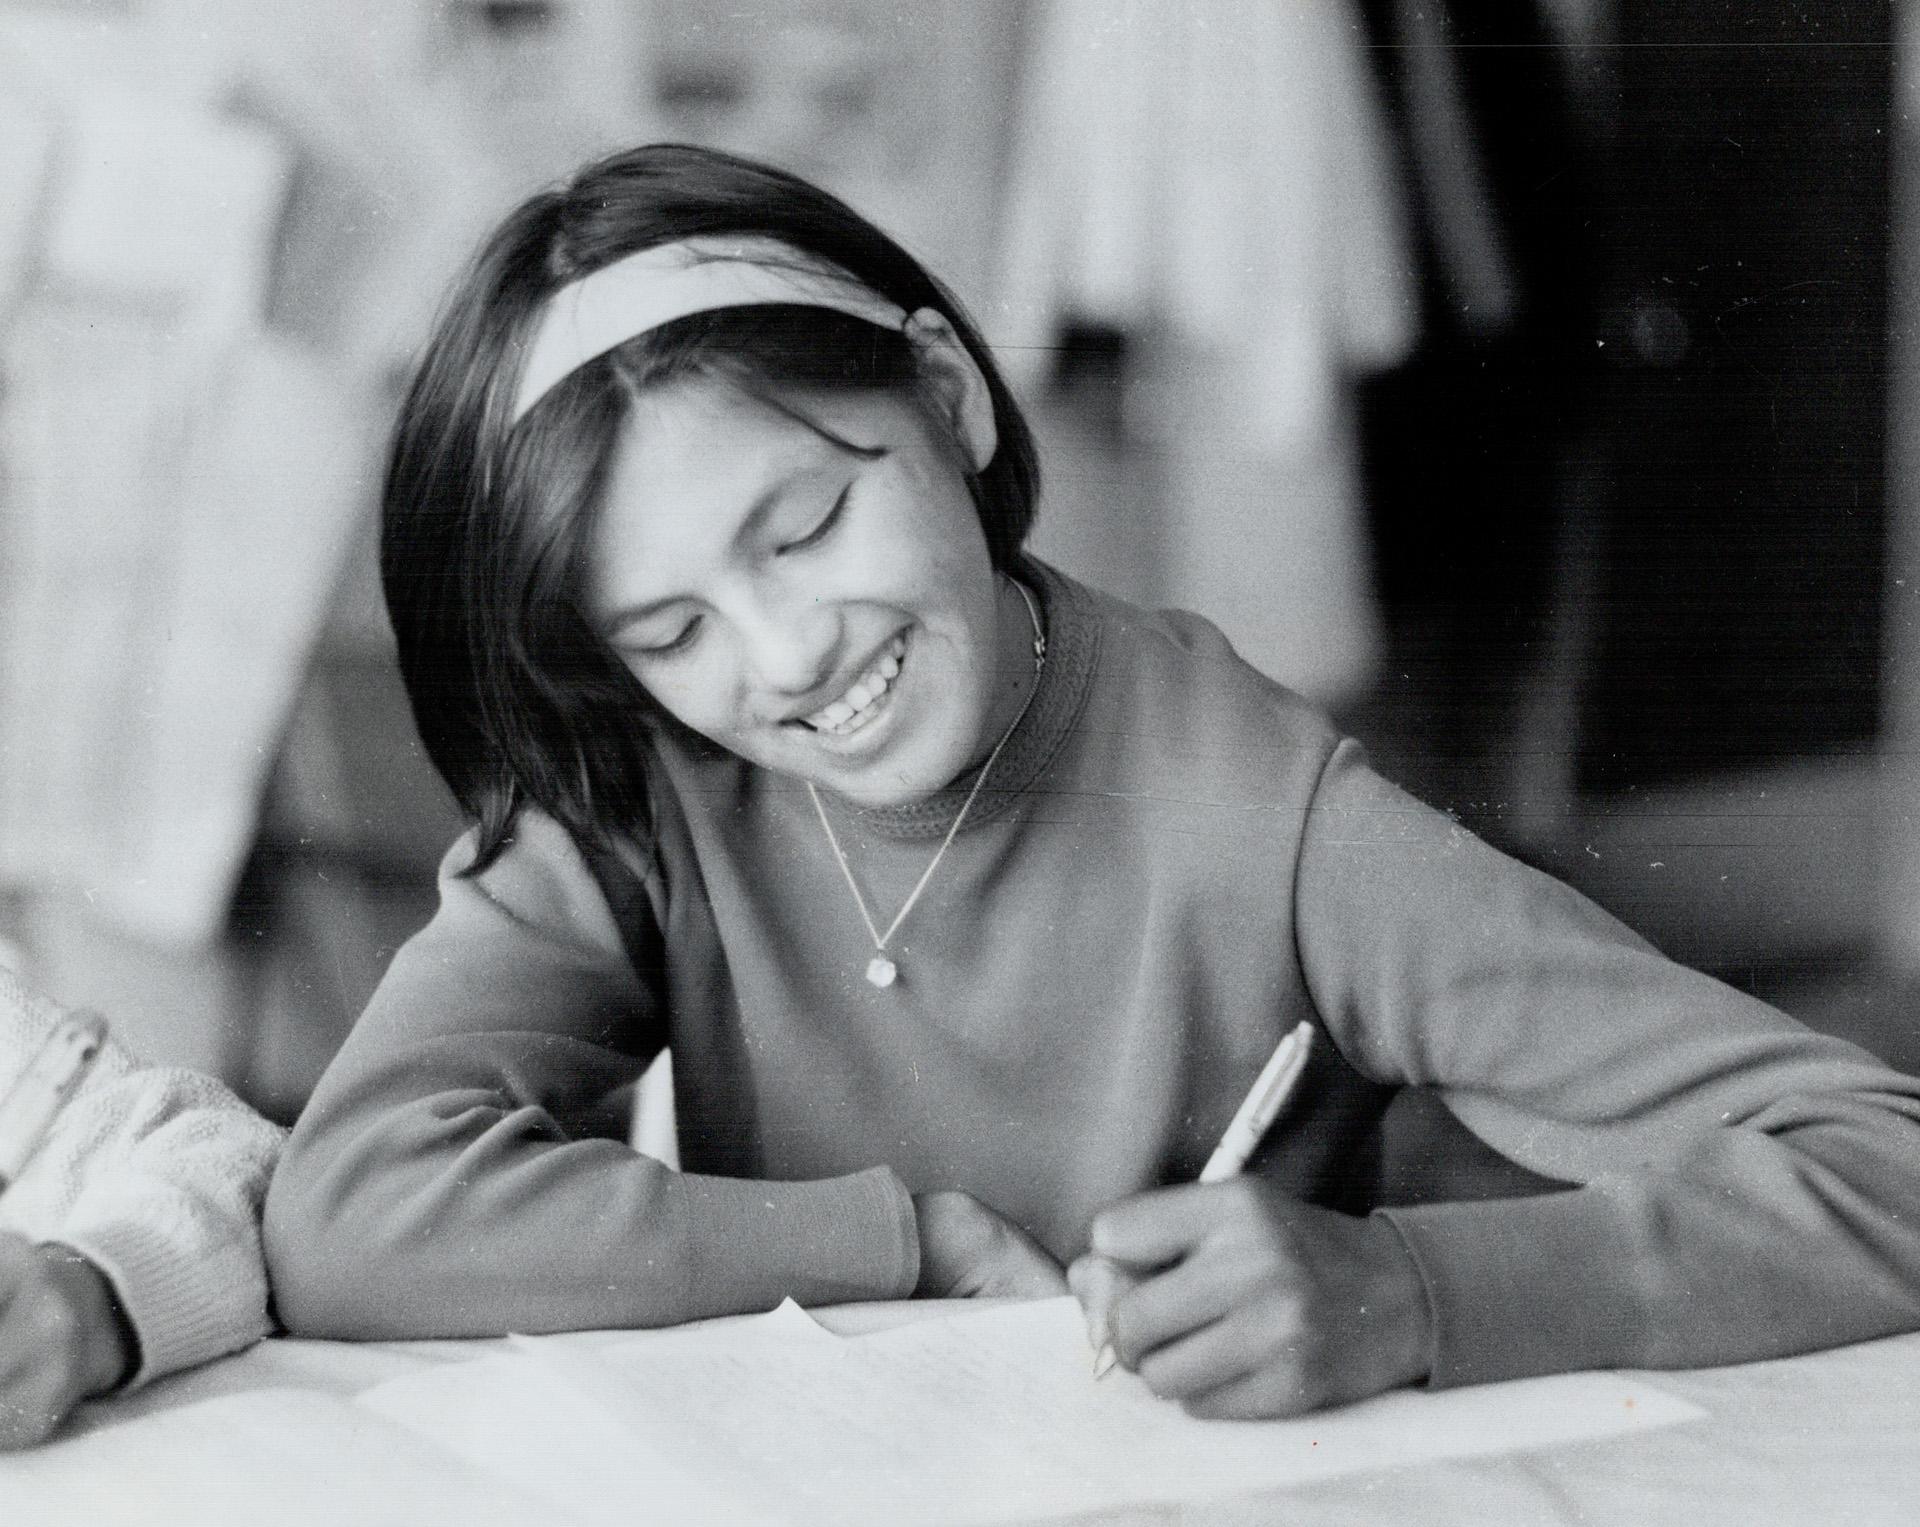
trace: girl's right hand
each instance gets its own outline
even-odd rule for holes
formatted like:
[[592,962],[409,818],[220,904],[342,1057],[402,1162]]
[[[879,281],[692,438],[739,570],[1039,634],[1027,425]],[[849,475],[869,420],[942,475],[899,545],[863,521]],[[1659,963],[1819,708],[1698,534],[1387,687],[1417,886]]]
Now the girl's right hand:
[[924,1298],[991,1297],[1044,1298],[1067,1292],[1064,1270],[1036,1241],[1017,1225],[966,1192],[949,1190],[917,1194],[913,1197],[921,1251],[919,1280],[913,1294]]

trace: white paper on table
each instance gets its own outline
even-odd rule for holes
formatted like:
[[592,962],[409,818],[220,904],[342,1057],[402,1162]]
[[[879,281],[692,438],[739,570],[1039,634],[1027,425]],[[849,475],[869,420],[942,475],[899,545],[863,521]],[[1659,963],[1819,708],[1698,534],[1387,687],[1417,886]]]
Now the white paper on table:
[[[1196,1422],[1123,1371],[1095,1383],[1079,1307],[1066,1298],[957,1314],[858,1339],[816,1341],[769,1317],[596,1352],[555,1338],[523,1341],[512,1356],[398,1380],[360,1398],[529,1491],[590,1511],[596,1501],[657,1506],[659,1521],[1000,1523],[1273,1490],[1338,1475],[1643,1430],[1699,1416],[1700,1410],[1623,1374],[1578,1374],[1430,1394],[1404,1392],[1301,1420],[1263,1423]],[[531,1417],[521,1424],[502,1419],[513,1409]]]
[[[354,1403],[412,1430],[518,1490],[556,1503],[589,1522],[748,1526],[789,1521],[783,1481],[771,1495],[758,1488],[759,1475],[737,1483],[698,1444],[706,1395],[676,1414],[671,1424],[653,1429],[618,1382],[620,1368],[587,1355],[574,1337],[512,1338],[511,1353],[404,1376],[363,1392]],[[790,1300],[762,1316],[636,1336],[622,1349],[680,1362],[695,1372],[780,1367],[786,1351],[842,1346]]]
[[[772,1310],[761,1315],[638,1333],[623,1341],[595,1349],[598,1355],[618,1361],[627,1358],[642,1360],[687,1351],[697,1354],[737,1353],[754,1354],[771,1341],[790,1341],[829,1347],[837,1346],[841,1339],[829,1331],[789,1297]],[[514,1336],[508,1339],[520,1350],[539,1357],[554,1345],[551,1338]]]
[[10,1522],[98,1527],[198,1527],[221,1521],[291,1527],[576,1527],[579,1520],[549,1500],[531,1497],[451,1458],[433,1443],[346,1400],[296,1389],[237,1393],[136,1417],[117,1417],[37,1448],[0,1457],[0,1519]]

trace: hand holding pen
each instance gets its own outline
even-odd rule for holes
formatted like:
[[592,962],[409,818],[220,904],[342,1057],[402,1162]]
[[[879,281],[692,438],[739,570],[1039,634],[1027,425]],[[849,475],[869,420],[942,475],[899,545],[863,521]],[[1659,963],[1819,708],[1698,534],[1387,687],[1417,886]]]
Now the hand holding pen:
[[[1234,1115],[1197,1179],[1204,1185],[1237,1177],[1286,1103],[1304,1070],[1312,1042],[1312,1027],[1303,1021],[1283,1037]],[[1104,1378],[1118,1359],[1110,1334],[1110,1307],[1129,1282],[1127,1274],[1112,1260],[1096,1254],[1077,1264],[1079,1275],[1074,1287],[1088,1311],[1090,1340],[1095,1349],[1094,1378]]]
[[1239,1126],[1261,1116],[1270,1122],[1304,1068],[1308,1041],[1296,1029],[1275,1055],[1198,1182],[1140,1194],[1100,1214],[1092,1225],[1092,1251],[1069,1270],[1070,1284],[1090,1313],[1090,1332],[1109,1336],[1120,1360],[1154,1390],[1199,1416],[1242,1419],[1302,1413],[1417,1381],[1428,1371],[1431,1319],[1418,1270],[1394,1227],[1381,1217],[1355,1218],[1305,1204],[1260,1178],[1237,1175],[1253,1145]]

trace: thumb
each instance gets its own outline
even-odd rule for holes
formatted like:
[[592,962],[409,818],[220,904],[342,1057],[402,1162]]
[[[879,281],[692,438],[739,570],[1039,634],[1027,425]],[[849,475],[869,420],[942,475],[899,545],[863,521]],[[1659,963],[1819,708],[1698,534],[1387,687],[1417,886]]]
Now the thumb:
[[1235,1191],[1231,1184],[1210,1185],[1182,1184],[1137,1195],[1101,1212],[1090,1226],[1090,1243],[1095,1254],[1140,1270],[1159,1267],[1182,1259],[1211,1231],[1221,1218],[1225,1199]]

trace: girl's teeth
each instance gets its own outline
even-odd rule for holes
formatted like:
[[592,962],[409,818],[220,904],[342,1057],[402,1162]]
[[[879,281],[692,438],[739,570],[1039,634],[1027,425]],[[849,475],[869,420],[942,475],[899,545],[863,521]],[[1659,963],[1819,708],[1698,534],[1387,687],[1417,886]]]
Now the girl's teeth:
[[809,721],[818,731],[838,731],[855,717],[867,711],[886,691],[900,671],[900,659],[904,654],[905,644],[903,639],[896,639],[870,670],[855,681],[844,695],[815,714]]

